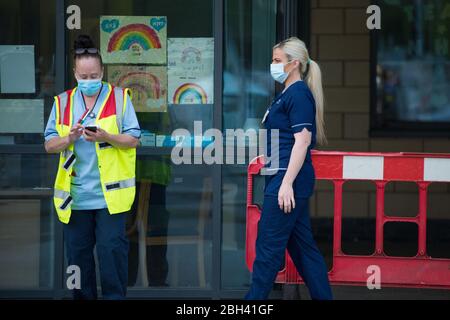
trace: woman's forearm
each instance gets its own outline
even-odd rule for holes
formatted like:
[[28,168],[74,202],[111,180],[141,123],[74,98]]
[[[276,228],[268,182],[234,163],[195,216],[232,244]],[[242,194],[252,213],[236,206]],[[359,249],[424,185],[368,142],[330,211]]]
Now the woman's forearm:
[[55,137],[45,142],[45,148],[48,154],[49,153],[59,153],[65,150],[71,143],[68,135],[64,137]]
[[[105,141],[118,148],[136,148],[139,143],[138,139],[129,135],[123,134],[119,134],[115,135],[109,134],[105,140]],[[51,139],[45,143],[45,148],[48,153],[59,153],[63,151],[69,147],[71,143],[69,136],[64,137],[56,137]]]
[[139,140],[136,138],[132,136],[125,134],[108,134],[108,135],[105,141],[106,142],[112,145],[117,148],[123,148],[121,149],[132,148],[136,148],[139,144]]
[[308,145],[300,142],[301,141],[296,141],[293,147],[291,154],[287,171],[284,177],[283,182],[292,185],[294,181],[301,169],[305,160],[308,148]]

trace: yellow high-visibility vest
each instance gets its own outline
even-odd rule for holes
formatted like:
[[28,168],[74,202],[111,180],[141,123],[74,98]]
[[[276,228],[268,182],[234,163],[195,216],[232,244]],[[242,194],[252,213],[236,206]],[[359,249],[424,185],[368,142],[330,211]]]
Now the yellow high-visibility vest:
[[[110,214],[122,213],[130,210],[135,197],[135,182],[136,148],[123,149],[117,148],[105,142],[95,142],[95,147],[98,160],[98,166],[103,194]],[[72,171],[76,158],[73,144],[60,154],[58,169],[54,187],[54,204],[60,221],[66,224],[70,222],[72,197],[70,193]],[[126,106],[126,94],[130,94],[129,89],[113,87],[108,83],[104,83],[108,88],[107,96],[100,108],[95,123],[101,128],[111,134],[121,134],[122,121]],[[77,88],[73,88],[55,97],[56,109],[56,128],[60,137],[69,136],[70,128],[74,125],[73,112],[73,101]]]

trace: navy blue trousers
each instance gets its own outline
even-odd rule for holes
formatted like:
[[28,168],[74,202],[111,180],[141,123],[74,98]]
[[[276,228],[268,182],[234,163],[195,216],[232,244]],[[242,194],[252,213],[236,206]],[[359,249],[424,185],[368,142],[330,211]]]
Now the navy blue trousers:
[[296,198],[296,207],[291,213],[286,214],[279,208],[277,196],[265,196],[261,218],[258,225],[258,234],[256,244],[256,258],[253,265],[252,284],[245,298],[249,300],[263,300],[268,298],[277,274],[283,266],[286,247],[297,269],[309,290],[311,298],[315,300],[332,300],[332,293],[329,283],[326,264],[313,238],[310,222],[309,211],[309,198]]
[[101,209],[99,210],[72,210],[71,218],[69,223],[64,225],[64,233],[67,259],[69,265],[76,265],[80,268],[81,278],[81,288],[72,290],[74,299],[97,299],[96,267],[94,257],[94,247],[96,246],[101,282],[102,294],[104,299],[112,299],[117,300],[125,298],[126,294],[128,275],[128,255],[129,245],[126,233],[126,213],[110,215],[108,209]]

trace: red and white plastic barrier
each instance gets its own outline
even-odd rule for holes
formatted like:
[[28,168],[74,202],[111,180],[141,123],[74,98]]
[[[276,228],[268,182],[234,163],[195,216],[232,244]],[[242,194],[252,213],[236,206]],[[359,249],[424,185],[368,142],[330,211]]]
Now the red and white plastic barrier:
[[[329,274],[331,284],[350,285],[366,285],[371,266],[375,266],[380,269],[381,284],[386,286],[401,287],[422,287],[450,289],[450,259],[438,259],[428,256],[426,250],[427,194],[428,186],[433,182],[450,182],[450,154],[398,153],[367,153],[325,152],[313,151],[312,156],[317,180],[331,180],[334,185],[334,223],[333,246],[333,266]],[[362,180],[375,182],[376,188],[376,219],[375,252],[369,256],[356,256],[344,254],[341,249],[342,227],[342,199],[344,183],[350,180]],[[419,209],[415,217],[398,217],[386,216],[384,210],[385,185],[393,181],[408,181],[417,183],[419,188]],[[416,257],[401,257],[387,256],[384,252],[384,241],[383,237],[384,225],[388,222],[402,222],[417,223],[419,232],[418,237],[418,251]],[[264,157],[261,156],[252,161],[248,168],[246,248],[246,260],[247,266],[251,272],[255,255],[255,246],[257,234],[257,227],[261,212],[259,207],[253,203],[253,177],[259,174],[264,165]],[[286,251],[285,268],[277,275],[276,283],[303,283],[289,255]]]

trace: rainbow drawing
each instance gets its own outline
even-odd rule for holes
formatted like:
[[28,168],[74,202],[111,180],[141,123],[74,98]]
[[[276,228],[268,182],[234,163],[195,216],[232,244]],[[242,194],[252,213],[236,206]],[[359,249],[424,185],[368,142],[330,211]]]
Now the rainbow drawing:
[[168,103],[167,98],[167,72],[165,67],[134,66],[112,65],[107,67],[108,82],[118,87],[131,89],[132,97],[132,102],[136,112],[166,112]]
[[193,56],[197,62],[200,62],[201,60],[201,51],[198,49],[193,47],[189,47],[185,49],[184,49],[182,53],[181,61],[184,63],[188,58]]
[[108,43],[107,51],[110,52],[119,51],[123,51],[128,50],[136,45],[140,47],[145,51],[152,49],[158,49],[162,47],[161,42],[157,33],[151,26],[141,23],[135,23],[133,24],[129,24],[123,27],[116,31],[110,39]]
[[124,75],[117,80],[117,85],[121,87],[132,88],[134,97],[137,93],[137,100],[148,99],[160,99],[161,95],[161,86],[160,81],[158,77],[149,72],[131,72]]
[[204,89],[200,86],[194,83],[185,83],[176,89],[173,98],[173,104],[207,104],[207,95]]

